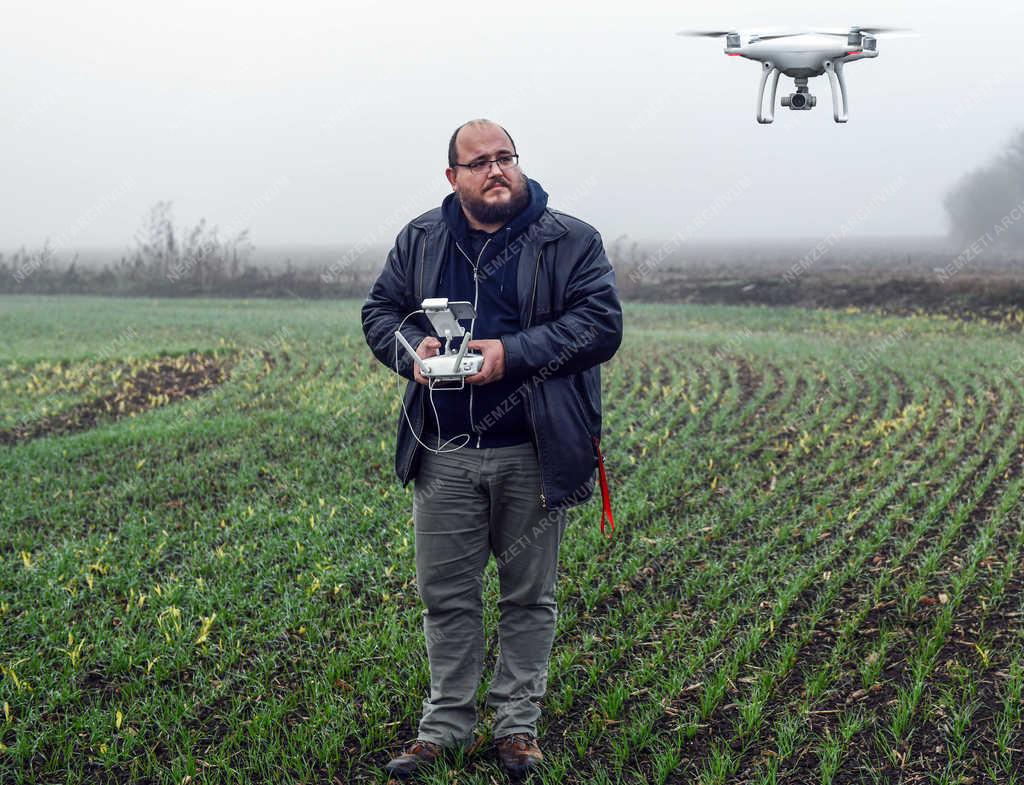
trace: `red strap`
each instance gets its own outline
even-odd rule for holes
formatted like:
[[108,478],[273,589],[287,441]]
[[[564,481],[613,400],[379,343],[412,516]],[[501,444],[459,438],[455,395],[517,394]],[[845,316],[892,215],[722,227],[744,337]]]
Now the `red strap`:
[[611,508],[609,487],[607,481],[603,457],[599,444],[599,439],[596,437],[592,437],[598,453],[599,463],[599,472],[603,503],[602,516],[600,527],[603,535],[605,532],[605,518],[611,525],[610,531],[606,536],[611,538],[614,528],[614,522]]

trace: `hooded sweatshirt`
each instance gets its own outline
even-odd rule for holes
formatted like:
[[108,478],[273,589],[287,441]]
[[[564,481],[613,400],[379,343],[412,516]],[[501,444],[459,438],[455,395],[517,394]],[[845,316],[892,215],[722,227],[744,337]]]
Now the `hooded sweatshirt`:
[[[516,283],[522,236],[546,209],[548,196],[537,181],[528,178],[529,203],[504,226],[492,233],[471,229],[456,194],[449,194],[442,203],[442,212],[449,232],[436,296],[476,303],[476,319],[459,321],[465,329],[472,331],[472,339],[495,339],[521,330]],[[461,390],[433,390],[432,397],[437,411],[440,430],[428,401],[424,443],[436,449],[438,433],[442,442],[469,433],[468,449],[507,446],[526,442],[532,439],[526,413],[526,402],[521,383],[503,379],[485,384],[465,384]],[[463,437],[446,446],[450,450],[465,441]],[[458,349],[465,337],[452,340],[452,347]]]

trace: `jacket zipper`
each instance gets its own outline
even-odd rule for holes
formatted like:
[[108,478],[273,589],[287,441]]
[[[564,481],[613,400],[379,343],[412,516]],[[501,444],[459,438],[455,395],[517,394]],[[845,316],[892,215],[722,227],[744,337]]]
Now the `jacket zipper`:
[[[478,301],[478,265],[484,251],[491,240],[490,236],[485,242],[478,255],[476,264],[471,259],[456,241],[456,247],[470,263],[473,267],[474,289],[474,312]],[[482,435],[476,429],[473,416],[473,394],[475,385],[470,385],[470,396],[469,409],[472,429],[477,433],[477,441],[476,448],[480,447]],[[475,315],[471,323],[471,332],[475,324]]]
[[[530,420],[533,433],[538,452],[538,460],[540,460],[540,443],[535,423],[536,420],[531,389],[533,382],[532,378],[527,381],[527,399],[531,415]],[[530,308],[528,312],[527,328],[531,327],[533,318],[537,285],[539,274],[539,268],[543,250],[543,245],[538,254],[536,262],[534,282]],[[544,490],[543,471],[540,478],[541,483],[540,500],[542,508],[547,509],[547,504]]]
[[423,296],[425,268],[425,259],[427,242],[425,238],[422,245],[421,258],[420,281],[419,294],[421,301]]

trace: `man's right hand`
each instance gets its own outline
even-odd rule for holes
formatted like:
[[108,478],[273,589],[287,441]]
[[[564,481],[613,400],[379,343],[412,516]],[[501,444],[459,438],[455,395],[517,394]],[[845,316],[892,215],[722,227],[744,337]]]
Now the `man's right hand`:
[[[424,359],[440,354],[441,342],[437,337],[431,336],[426,336],[415,349],[418,356]],[[429,384],[429,380],[422,375],[419,365],[413,362],[413,373],[416,382],[426,385]]]

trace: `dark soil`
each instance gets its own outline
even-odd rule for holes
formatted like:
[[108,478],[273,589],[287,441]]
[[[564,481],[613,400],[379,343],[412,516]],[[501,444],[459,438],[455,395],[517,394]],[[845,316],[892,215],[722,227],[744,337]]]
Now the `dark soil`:
[[665,270],[657,281],[630,288],[624,295],[629,299],[641,301],[722,304],[754,304],[819,308],[838,308],[855,307],[896,315],[935,313],[962,320],[1001,323],[1018,330],[1024,328],[1024,322],[1007,318],[1024,307],[1024,280],[1019,276],[972,275],[962,274],[944,282],[937,276],[872,276],[850,273],[807,273],[789,282],[781,275],[763,276],[748,273],[734,277],[680,270]]
[[227,378],[231,362],[225,359],[193,352],[181,358],[162,357],[131,373],[126,373],[120,381],[116,390],[98,398],[74,405],[67,411],[44,417],[0,431],[0,445],[12,445],[47,436],[68,434],[88,430],[103,422],[112,421],[137,414],[160,405],[199,396],[221,383]]

